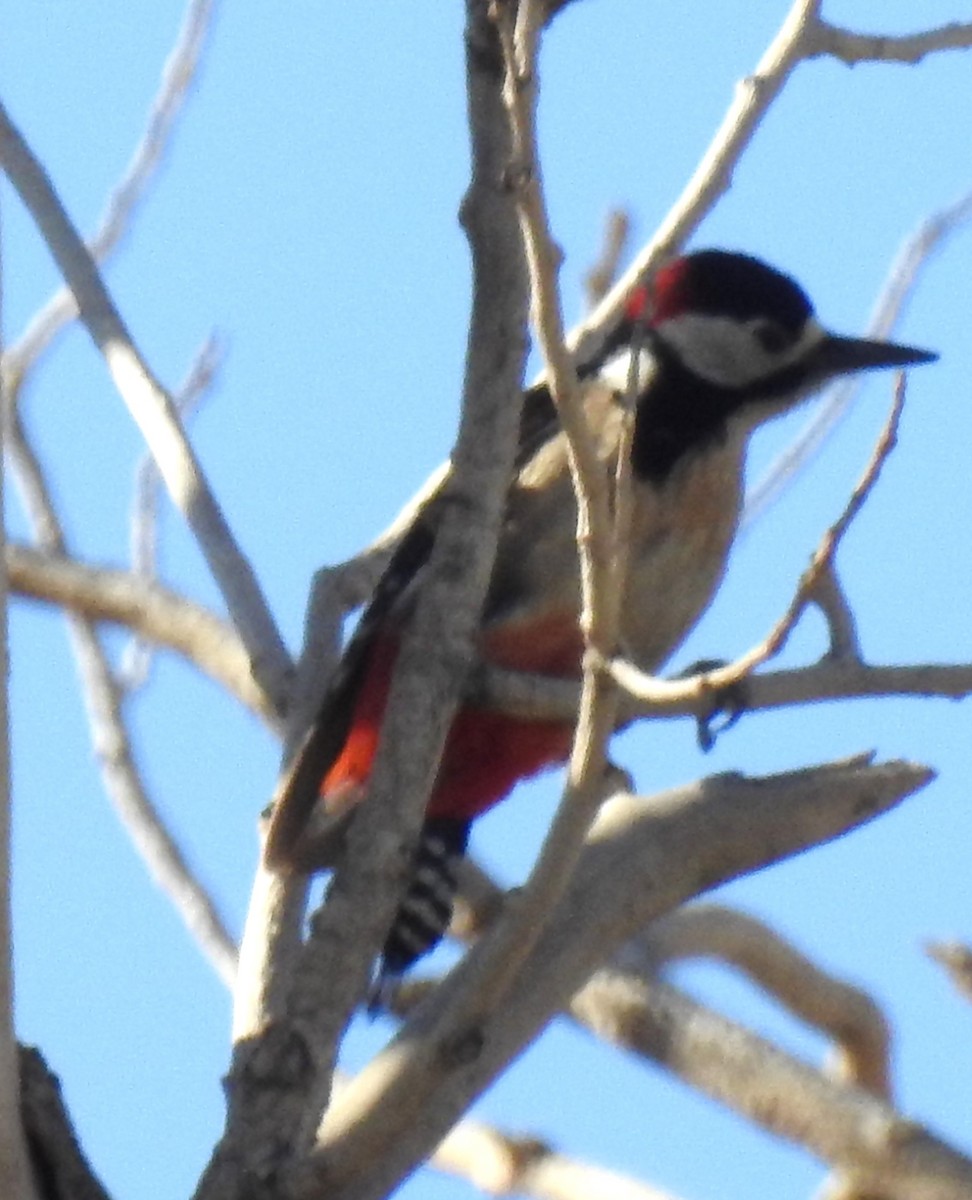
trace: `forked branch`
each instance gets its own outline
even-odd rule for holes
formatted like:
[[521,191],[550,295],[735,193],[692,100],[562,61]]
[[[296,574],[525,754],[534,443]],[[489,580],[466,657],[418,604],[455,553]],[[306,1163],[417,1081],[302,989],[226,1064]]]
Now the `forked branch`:
[[77,303],[81,319],[104,358],[119,393],[153,453],[176,507],[183,513],[204,554],[250,656],[253,676],[267,693],[269,704],[281,712],[285,711],[289,693],[292,663],[251,567],[236,542],[183,429],[171,399],[136,346],[103,281],[93,257],[70,220],[43,167],[0,104],[0,162],[39,229]]

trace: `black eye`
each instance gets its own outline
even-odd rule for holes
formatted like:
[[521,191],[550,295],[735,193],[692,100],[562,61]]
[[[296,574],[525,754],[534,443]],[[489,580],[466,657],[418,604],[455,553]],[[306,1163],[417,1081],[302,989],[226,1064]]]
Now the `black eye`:
[[760,319],[752,322],[751,327],[753,335],[763,350],[769,354],[780,354],[792,345],[793,339],[791,332],[784,327],[769,319]]

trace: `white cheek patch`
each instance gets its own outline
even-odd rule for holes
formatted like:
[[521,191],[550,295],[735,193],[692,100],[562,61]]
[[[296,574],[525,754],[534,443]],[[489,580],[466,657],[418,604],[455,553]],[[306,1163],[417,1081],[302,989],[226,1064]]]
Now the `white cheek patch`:
[[664,341],[673,348],[686,368],[708,382],[722,387],[739,388],[747,386],[786,368],[799,360],[824,337],[824,331],[814,318],[808,319],[800,338],[791,346],[780,352],[770,352],[763,345],[755,332],[761,321],[742,322],[729,318],[706,314],[688,313],[663,322],[657,330]]

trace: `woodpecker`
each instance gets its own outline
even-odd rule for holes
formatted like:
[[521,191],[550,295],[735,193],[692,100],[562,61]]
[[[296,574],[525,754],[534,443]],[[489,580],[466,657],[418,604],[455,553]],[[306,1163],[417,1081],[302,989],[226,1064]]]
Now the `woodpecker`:
[[[660,669],[706,610],[722,579],[740,516],[746,446],[754,430],[839,374],[927,363],[937,356],[924,350],[885,342],[836,336],[823,329],[805,292],[792,279],[751,256],[719,250],[703,250],[675,259],[631,295],[623,318],[595,356],[578,366],[586,414],[609,478],[613,482],[630,378],[637,380],[630,454],[633,503],[619,651],[646,672]],[[519,454],[478,637],[478,653],[487,664],[563,678],[579,676],[583,644],[579,623],[579,573],[575,539],[576,511],[566,444],[548,389],[542,383],[525,393]],[[519,781],[567,758],[573,727],[561,721],[529,720],[467,704],[460,707],[447,738],[406,891],[381,956],[380,977],[398,977],[441,938],[450,920],[456,888],[455,868],[466,849],[471,821],[504,798]],[[339,828],[367,786],[400,640],[434,537],[434,515],[427,511],[404,537],[353,637],[322,710],[313,751],[299,766]],[[285,790],[271,817],[265,853],[272,866],[286,862],[308,816],[308,800]]]

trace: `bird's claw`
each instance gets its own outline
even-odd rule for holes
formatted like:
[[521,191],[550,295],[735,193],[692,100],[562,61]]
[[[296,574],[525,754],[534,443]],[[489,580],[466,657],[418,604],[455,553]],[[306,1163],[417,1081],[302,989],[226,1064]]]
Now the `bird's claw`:
[[[697,740],[701,750],[706,754],[713,748],[719,736],[735,725],[748,709],[745,681],[738,681],[721,688],[713,688],[708,691],[709,703],[707,710],[696,714]],[[678,674],[678,678],[688,678],[698,675],[703,675],[726,666],[725,660],[713,659],[698,660]]]

